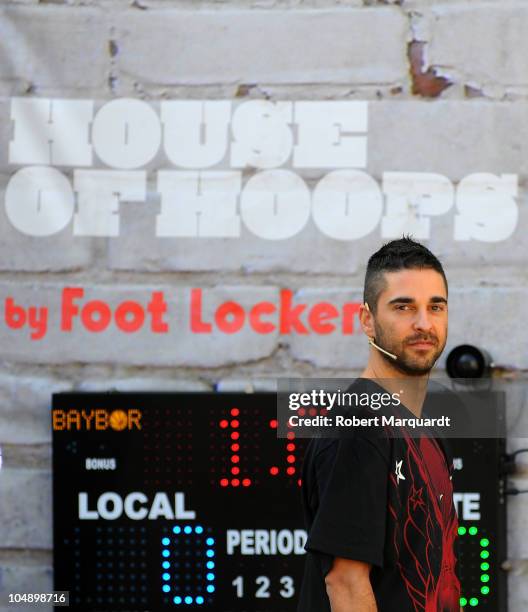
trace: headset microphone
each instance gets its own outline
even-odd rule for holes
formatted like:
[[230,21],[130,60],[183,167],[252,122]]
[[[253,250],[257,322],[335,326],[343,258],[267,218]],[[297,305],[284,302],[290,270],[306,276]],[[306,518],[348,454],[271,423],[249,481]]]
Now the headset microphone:
[[[397,359],[397,355],[393,354],[382,348],[376,344],[373,338],[369,338],[368,341],[370,345],[391,358],[396,361]],[[370,310],[369,306],[367,302],[365,302],[365,306],[368,311],[370,312]]]
[[372,346],[381,352],[388,356],[394,360],[397,360],[397,355],[391,353],[382,348],[376,344],[372,338],[369,338],[368,343]]

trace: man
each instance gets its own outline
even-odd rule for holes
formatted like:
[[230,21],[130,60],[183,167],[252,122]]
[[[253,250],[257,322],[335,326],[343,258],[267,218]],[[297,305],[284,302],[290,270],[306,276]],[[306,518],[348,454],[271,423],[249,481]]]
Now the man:
[[[313,439],[308,448],[303,468],[302,490],[305,519],[308,530],[306,565],[298,612],[459,612],[460,586],[455,570],[454,543],[458,525],[452,497],[452,462],[442,442],[431,435],[412,437],[404,433],[400,436],[381,435],[363,429],[346,439]],[[410,417],[420,417],[430,371],[445,347],[448,326],[446,277],[438,259],[422,245],[406,237],[386,244],[369,259],[364,286],[364,303],[360,311],[360,322],[371,346],[367,366],[351,389],[361,391],[407,389],[400,411]]]

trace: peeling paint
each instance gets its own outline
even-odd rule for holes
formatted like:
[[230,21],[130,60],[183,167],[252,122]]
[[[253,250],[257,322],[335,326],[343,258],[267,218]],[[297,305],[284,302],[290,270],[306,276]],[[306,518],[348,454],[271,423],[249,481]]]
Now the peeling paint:
[[424,71],[424,59],[425,43],[418,41],[411,41],[408,45],[408,55],[409,59],[412,84],[412,94],[428,98],[433,98],[437,97],[446,89],[453,84],[448,78],[437,75],[433,66]]
[[507,560],[503,562],[501,568],[505,571],[512,572],[513,575],[519,576],[524,575],[528,575],[528,559],[514,559],[512,560]]
[[484,97],[482,90],[476,87],[467,84],[465,85],[464,86],[464,94],[466,98],[471,98]]
[[109,53],[112,58],[116,57],[119,51],[118,43],[114,40],[109,40],[108,45]]
[[109,88],[112,93],[115,93],[118,80],[117,76],[110,74],[108,78],[108,84]]
[[251,92],[252,89],[256,87],[256,84],[239,84],[235,93],[235,97],[238,98],[248,96]]

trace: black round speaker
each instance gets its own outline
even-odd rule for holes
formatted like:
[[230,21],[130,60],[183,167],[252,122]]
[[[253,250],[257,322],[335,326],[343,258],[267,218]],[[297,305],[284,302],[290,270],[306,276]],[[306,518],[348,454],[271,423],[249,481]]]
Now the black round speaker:
[[491,357],[487,352],[471,345],[466,344],[458,346],[451,350],[446,360],[446,367],[447,373],[451,378],[464,379],[477,379],[488,375],[491,363]]

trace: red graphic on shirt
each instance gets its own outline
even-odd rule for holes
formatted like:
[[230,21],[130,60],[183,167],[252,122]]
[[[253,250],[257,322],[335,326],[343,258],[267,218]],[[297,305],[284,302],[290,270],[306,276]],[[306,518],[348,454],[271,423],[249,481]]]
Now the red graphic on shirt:
[[453,612],[459,610],[460,585],[455,572],[454,542],[457,534],[458,522],[452,499],[452,487],[444,455],[436,442],[430,438],[424,437],[417,439],[407,438],[407,454],[403,463],[402,472],[405,476],[405,482],[398,483],[394,469],[390,477],[396,507],[388,506],[395,519],[394,542],[399,570],[416,612]]

